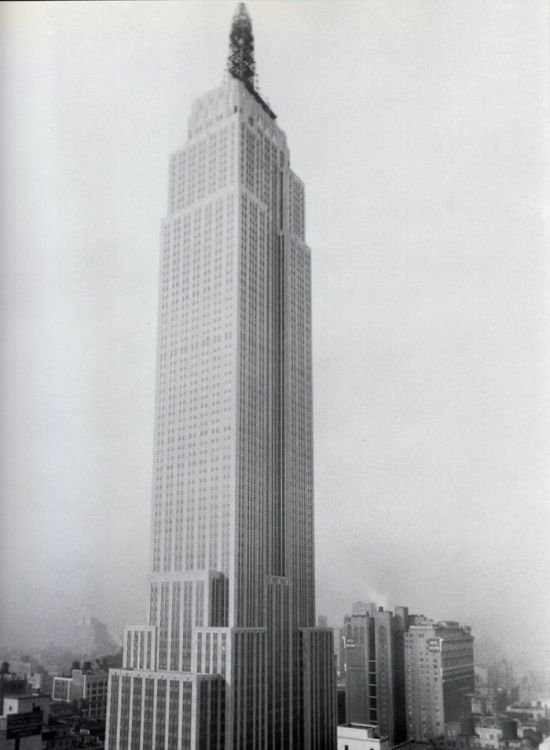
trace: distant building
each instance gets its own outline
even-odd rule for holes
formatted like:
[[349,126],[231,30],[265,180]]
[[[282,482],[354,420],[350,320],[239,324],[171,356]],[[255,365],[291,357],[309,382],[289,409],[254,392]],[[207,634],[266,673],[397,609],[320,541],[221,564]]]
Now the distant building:
[[86,718],[98,721],[104,721],[106,716],[108,685],[108,671],[96,671],[89,669],[73,669],[71,677],[61,677],[57,676],[53,678],[52,700],[70,703],[75,702],[79,704],[82,714]]
[[408,738],[418,741],[426,741],[444,737],[446,722],[458,721],[462,717],[466,703],[466,696],[474,692],[473,638],[469,629],[449,621],[434,622],[423,618],[417,618],[405,634],[406,704],[407,708]]
[[4,661],[3,666],[7,667],[7,670],[2,669],[2,673],[6,671],[11,675],[20,679],[28,680],[33,672],[31,663],[27,661],[17,660],[10,659],[9,663]]
[[75,649],[78,654],[84,657],[93,658],[106,656],[118,652],[119,646],[111,636],[105,623],[101,622],[98,618],[91,616],[85,616],[81,620],[76,629],[75,636]]
[[474,667],[474,672],[476,689],[480,687],[485,687],[488,683],[489,673],[489,669],[486,667],[480,666],[476,664]]
[[31,674],[28,680],[28,684],[33,692],[39,692],[47,694],[51,694],[53,687],[53,676],[46,672],[47,671],[41,672],[36,671]]
[[513,664],[505,659],[501,659],[500,661],[491,663],[488,667],[487,682],[492,686],[502,688],[507,691],[511,691],[516,685],[516,681],[514,675],[514,669]]
[[390,747],[406,740],[404,648],[404,636],[408,623],[408,610],[403,607],[396,608],[395,614],[373,604],[355,603],[351,616],[345,619],[342,641],[346,694],[346,723],[378,726],[381,734],[387,738]]
[[33,671],[32,667],[30,662],[15,660],[2,662],[0,669],[0,709],[2,705],[3,694],[8,694],[12,695],[32,692],[46,694],[50,694],[52,686],[52,678],[45,670],[41,671]]
[[527,742],[518,736],[518,727],[516,721],[505,716],[479,716],[471,715],[466,717],[460,722],[451,722],[445,724],[445,750],[516,750],[532,748],[538,746],[538,741],[534,743]]
[[535,723],[541,719],[546,719],[550,718],[550,700],[543,701],[530,701],[514,703],[506,707],[506,714],[510,717],[515,718],[524,724],[531,724]]

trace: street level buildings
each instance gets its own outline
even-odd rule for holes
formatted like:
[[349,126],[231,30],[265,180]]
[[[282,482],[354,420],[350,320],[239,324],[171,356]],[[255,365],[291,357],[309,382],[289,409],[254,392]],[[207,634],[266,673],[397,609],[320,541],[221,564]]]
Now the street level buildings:
[[151,560],[147,624],[125,630],[123,668],[110,672],[106,737],[108,750],[208,750],[332,750],[336,747],[335,683],[331,629],[315,627],[314,570],[310,252],[305,239],[304,185],[292,170],[287,142],[273,111],[257,90],[251,21],[243,4],[239,5],[231,29],[227,81],[195,101],[189,121],[187,144],[170,159],[168,210],[161,233],[157,377]]

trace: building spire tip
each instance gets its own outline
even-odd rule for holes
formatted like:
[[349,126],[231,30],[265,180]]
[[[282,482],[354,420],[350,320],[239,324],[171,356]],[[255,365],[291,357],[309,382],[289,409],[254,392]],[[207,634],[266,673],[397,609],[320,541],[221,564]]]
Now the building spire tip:
[[248,87],[254,89],[255,75],[254,40],[250,16],[244,2],[239,2],[233,17],[229,40],[228,71],[235,78],[242,81]]

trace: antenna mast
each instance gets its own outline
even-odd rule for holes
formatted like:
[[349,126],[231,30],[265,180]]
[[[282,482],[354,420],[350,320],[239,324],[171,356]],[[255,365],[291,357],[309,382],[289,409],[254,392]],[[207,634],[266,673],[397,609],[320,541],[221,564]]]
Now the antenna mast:
[[254,40],[251,20],[244,2],[240,2],[234,15],[229,38],[230,39],[227,69],[230,75],[243,83],[246,88],[270,117],[275,120],[276,116],[270,106],[261,96],[258,89],[254,55]]
[[254,90],[255,76],[254,43],[254,39],[252,31],[252,23],[244,2],[240,2],[238,6],[233,18],[230,34],[230,41],[228,61],[228,70],[231,75],[245,84],[248,89]]

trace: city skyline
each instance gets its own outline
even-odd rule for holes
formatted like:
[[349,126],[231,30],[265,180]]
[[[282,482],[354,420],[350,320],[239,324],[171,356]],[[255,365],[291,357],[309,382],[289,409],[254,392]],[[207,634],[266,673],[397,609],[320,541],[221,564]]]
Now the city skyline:
[[[315,460],[318,607],[335,625],[354,599],[373,599],[391,607],[404,602],[424,614],[466,621],[478,633],[500,637],[517,656],[543,641],[549,606],[543,592],[548,580],[545,411],[547,406],[543,222],[544,114],[547,110],[546,7],[448,2],[440,9],[422,2],[394,5],[343,3],[341,12],[324,3],[250,3],[257,39],[260,82],[288,133],[297,170],[308,187],[308,241],[313,250]],[[14,188],[3,202],[6,277],[5,421],[3,487],[2,532],[19,543],[4,546],[1,635],[21,632],[32,598],[54,624],[52,597],[67,611],[90,610],[119,630],[127,621],[140,622],[147,564],[154,347],[155,343],[157,226],[165,198],[164,156],[181,145],[192,96],[212,87],[221,78],[228,24],[235,4],[129,4],[122,8],[111,5],[3,7],[9,78],[5,98],[14,117],[4,124],[7,176]],[[525,599],[538,605],[538,617],[515,611]],[[116,538],[118,558],[103,558]],[[108,574],[118,564],[123,585]],[[213,49],[204,50],[205,32]]]

